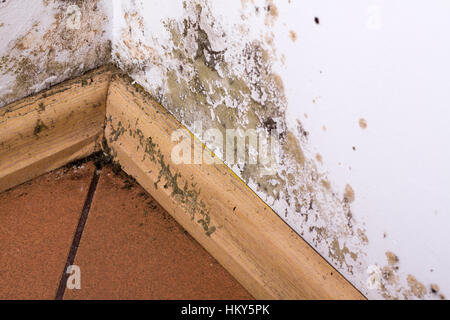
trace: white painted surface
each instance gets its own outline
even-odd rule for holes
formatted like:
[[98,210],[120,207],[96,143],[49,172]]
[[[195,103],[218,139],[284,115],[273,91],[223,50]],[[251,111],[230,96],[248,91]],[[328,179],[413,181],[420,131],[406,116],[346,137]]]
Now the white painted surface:
[[112,14],[111,3],[107,0],[88,0],[79,3],[56,0],[6,0],[0,3],[0,107],[31,94],[37,92],[110,61],[110,49],[107,42],[111,38],[109,25]]
[[[311,151],[320,153],[323,157],[324,166],[336,190],[342,190],[348,182],[355,191],[357,197],[351,208],[359,220],[364,222],[370,242],[367,251],[367,264],[382,264],[386,249],[399,255],[401,269],[424,283],[438,283],[443,292],[450,292],[450,277],[446,274],[450,267],[450,233],[450,151],[448,147],[450,135],[450,44],[448,40],[450,29],[450,3],[446,1],[398,1],[311,1],[293,2],[290,10],[296,14],[286,14],[286,24],[297,31],[298,39],[295,44],[281,43],[276,48],[287,48],[286,68],[283,73],[289,99],[289,119],[301,118],[310,135]],[[377,5],[381,28],[370,28],[370,7],[373,3]],[[368,127],[363,131],[358,124],[360,118],[367,119]],[[312,15],[320,18],[320,26],[312,24]],[[321,129],[326,125],[327,131]]]

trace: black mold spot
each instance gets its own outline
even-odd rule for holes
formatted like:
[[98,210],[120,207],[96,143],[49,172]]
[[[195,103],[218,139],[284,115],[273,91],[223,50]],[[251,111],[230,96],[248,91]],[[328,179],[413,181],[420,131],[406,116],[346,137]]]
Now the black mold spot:
[[271,118],[269,118],[264,121],[264,126],[267,130],[270,134],[271,130],[273,130],[277,129],[277,123]]
[[33,134],[37,137],[44,129],[48,129],[48,128],[43,122],[41,119],[38,119],[36,125],[34,129],[34,133]]

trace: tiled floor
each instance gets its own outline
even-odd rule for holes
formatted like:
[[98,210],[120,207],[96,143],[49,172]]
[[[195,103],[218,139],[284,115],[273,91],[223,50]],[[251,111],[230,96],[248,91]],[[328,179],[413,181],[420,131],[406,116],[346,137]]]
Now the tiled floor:
[[89,162],[79,166],[61,169],[36,179],[0,195],[0,299],[55,299],[70,251],[76,252],[74,264],[80,267],[81,290],[65,288],[63,299],[252,299],[248,292],[192,238],[175,221],[154,199],[122,172],[116,173],[109,166],[102,169],[78,248],[72,244],[95,170],[94,165]]

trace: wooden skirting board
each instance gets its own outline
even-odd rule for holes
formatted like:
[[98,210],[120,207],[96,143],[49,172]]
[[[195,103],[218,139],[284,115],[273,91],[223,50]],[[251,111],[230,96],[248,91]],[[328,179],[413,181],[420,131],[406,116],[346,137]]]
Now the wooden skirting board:
[[58,168],[76,159],[86,157],[99,149],[101,143],[106,106],[106,97],[111,75],[107,68],[101,68],[76,79],[62,83],[47,91],[22,100],[0,109],[0,192],[27,181],[42,174]]
[[87,156],[101,148],[101,139],[105,138],[108,145],[108,151],[127,173],[131,175],[215,258],[257,299],[365,299],[363,295],[358,291],[300,237],[269,207],[224,164],[209,152],[205,153],[212,164],[174,164],[171,159],[172,149],[176,142],[172,142],[171,135],[176,130],[185,128],[168,112],[139,87],[132,85],[131,79],[110,67],[105,67],[57,86],[45,92],[0,109],[0,192],[77,159]]

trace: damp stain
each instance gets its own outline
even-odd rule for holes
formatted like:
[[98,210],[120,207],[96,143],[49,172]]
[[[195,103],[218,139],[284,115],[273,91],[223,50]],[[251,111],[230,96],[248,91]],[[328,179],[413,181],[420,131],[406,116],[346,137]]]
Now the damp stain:
[[356,261],[358,257],[357,257],[356,253],[353,252],[349,250],[349,249],[345,244],[341,246],[338,239],[336,237],[332,242],[330,247],[329,248],[329,256],[333,258],[335,259],[333,260],[339,261],[339,267],[342,268],[347,267],[346,268],[350,269],[347,271],[352,272],[352,266],[349,264],[346,266],[344,264],[346,261],[347,257],[349,257],[354,261]]
[[270,27],[274,25],[279,15],[278,9],[277,7],[272,0],[268,0],[267,2],[266,0],[266,8],[265,6],[266,13],[265,24]]
[[297,35],[295,31],[294,30],[290,30],[289,32],[289,36],[293,43],[294,42],[297,40]]
[[345,186],[344,197],[344,201],[348,203],[350,203],[354,202],[355,198],[355,193],[352,187],[348,184]]
[[368,125],[366,120],[362,118],[359,120],[359,125],[361,129],[366,129]]
[[427,286],[422,282],[417,279],[414,275],[406,274],[400,270],[400,259],[393,251],[385,251],[386,263],[378,267],[382,274],[380,285],[377,289],[379,293],[384,299],[392,300],[407,299],[405,300],[416,299],[442,299],[443,294],[439,292],[439,286],[434,283],[428,286],[429,290],[427,290]]

